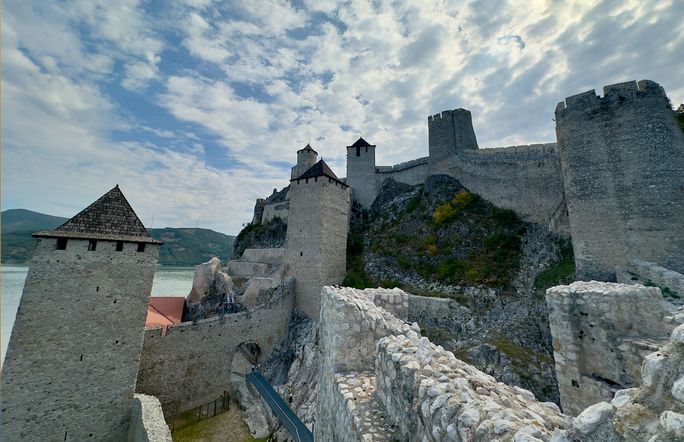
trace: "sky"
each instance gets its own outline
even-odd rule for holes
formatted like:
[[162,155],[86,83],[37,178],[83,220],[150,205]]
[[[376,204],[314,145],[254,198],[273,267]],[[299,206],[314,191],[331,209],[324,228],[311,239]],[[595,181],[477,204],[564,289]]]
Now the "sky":
[[469,108],[480,148],[555,141],[554,109],[565,97],[622,81],[651,79],[663,86],[675,107],[684,101],[684,0],[552,1],[442,1],[438,0],[372,1],[295,0],[291,1],[133,0],[4,0],[1,18],[1,209],[23,208],[69,218],[118,184],[146,227],[202,227],[234,235],[251,219],[255,200],[287,185],[297,152],[309,142],[340,178],[346,175],[346,147],[362,136],[376,146],[376,165],[390,165],[427,155],[427,116],[449,109]]

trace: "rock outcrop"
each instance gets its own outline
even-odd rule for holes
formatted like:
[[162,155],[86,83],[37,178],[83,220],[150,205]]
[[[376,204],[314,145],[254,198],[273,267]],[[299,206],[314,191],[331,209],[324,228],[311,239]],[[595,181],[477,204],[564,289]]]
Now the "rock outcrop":
[[196,267],[192,288],[186,300],[186,307],[184,310],[183,321],[195,321],[207,318],[219,314],[222,310],[225,302],[235,303],[235,288],[231,277],[221,271],[219,258],[214,257],[208,262],[201,264]]

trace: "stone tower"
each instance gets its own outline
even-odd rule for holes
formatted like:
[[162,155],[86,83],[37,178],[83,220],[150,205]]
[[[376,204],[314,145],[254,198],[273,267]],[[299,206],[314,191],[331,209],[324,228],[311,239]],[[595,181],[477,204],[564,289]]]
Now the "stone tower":
[[2,437],[8,440],[126,440],[143,338],[147,309],[160,243],[152,239],[117,186],[54,231],[39,232],[33,235],[39,242],[30,266],[2,370]]
[[308,143],[305,147],[297,151],[297,161],[296,165],[291,168],[291,179],[295,179],[313,166],[317,162],[318,154]]
[[678,272],[684,271],[684,134],[678,126],[668,100],[662,88],[655,82],[645,80],[638,83],[633,81],[604,87],[604,97],[598,97],[593,90],[570,97],[556,107],[556,131],[578,279],[615,280],[615,267],[622,267],[631,257],[654,262]]
[[429,169],[429,175],[448,173],[449,165],[449,160],[458,152],[465,150],[471,150],[478,149],[478,145],[472,124],[472,119],[470,111],[460,108],[458,109],[444,111],[439,114],[428,117]]
[[377,190],[375,160],[375,149],[376,145],[371,145],[361,137],[357,141],[350,146],[347,146],[347,175],[346,182],[352,189],[352,198],[357,201],[366,209],[370,208],[377,195]]
[[342,283],[346,273],[346,248],[350,199],[349,187],[338,179],[322,159],[300,176],[290,182],[290,205],[287,231],[285,263],[289,265],[295,280],[296,304],[299,309],[311,318],[318,320],[320,311],[320,294],[323,286]]

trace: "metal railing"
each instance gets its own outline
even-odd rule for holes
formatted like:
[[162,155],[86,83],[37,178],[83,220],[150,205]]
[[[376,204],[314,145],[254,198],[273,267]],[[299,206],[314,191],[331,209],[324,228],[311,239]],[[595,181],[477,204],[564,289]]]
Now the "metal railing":
[[166,420],[169,428],[172,432],[193,424],[204,419],[210,418],[229,410],[230,408],[230,396],[228,392],[224,391],[222,396],[212,401],[190,409],[178,414],[167,417]]

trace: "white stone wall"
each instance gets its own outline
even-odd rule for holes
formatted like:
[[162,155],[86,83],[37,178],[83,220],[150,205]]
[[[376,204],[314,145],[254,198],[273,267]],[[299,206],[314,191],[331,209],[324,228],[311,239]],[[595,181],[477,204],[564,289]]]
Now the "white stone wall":
[[282,264],[285,250],[284,248],[266,248],[264,249],[246,249],[240,259],[242,261],[261,263],[278,264]]
[[66,250],[56,250],[56,238],[41,238],[31,262],[2,370],[2,437],[7,440],[122,440],[126,438],[143,339],[148,300],[152,285],[159,246],[146,243],[145,252],[137,252],[137,243],[125,242],[122,251],[116,251],[116,242],[99,240],[95,251],[88,251],[88,240],[69,239]]
[[277,217],[281,218],[285,222],[287,222],[289,211],[289,201],[282,201],[270,204],[265,204],[264,207],[262,216],[261,221],[262,224],[266,223]]
[[565,430],[557,428],[551,442],[560,442],[581,441],[586,442],[627,441],[684,441],[684,325],[679,325],[672,333],[668,344],[645,358],[641,372],[642,387],[617,391],[611,402],[601,402],[587,408],[572,421],[572,426]]
[[231,371],[232,362],[241,343],[257,343],[261,350],[261,361],[266,360],[275,346],[286,336],[294,304],[293,280],[288,280],[271,301],[252,310],[199,321],[195,324],[188,322],[168,326],[166,335],[162,336],[160,327],[146,328],[136,392],[157,396],[166,415],[173,415],[213,400],[232,388]]
[[135,394],[133,400],[132,412],[128,435],[128,442],[172,442],[171,433],[165,421],[161,406],[159,402],[155,397],[139,394]]
[[663,344],[674,326],[672,320],[673,308],[663,298],[658,288],[592,281],[588,282],[576,282],[567,286],[556,286],[547,290],[546,298],[550,313],[550,326],[552,335],[557,377],[563,411],[575,415],[590,405],[603,400],[610,400],[616,390],[640,386],[641,379],[640,371],[643,357]]
[[495,440],[548,440],[555,428],[568,426],[567,417],[561,414],[555,404],[536,402],[531,392],[515,387],[508,387],[454,357],[451,353],[421,337],[416,325],[409,325],[377,305],[385,306],[403,313],[409,295],[397,289],[369,289],[362,291],[349,288],[323,287],[320,330],[321,363],[318,382],[318,398],[315,434],[316,440],[406,440],[429,441],[454,440],[488,441]]

